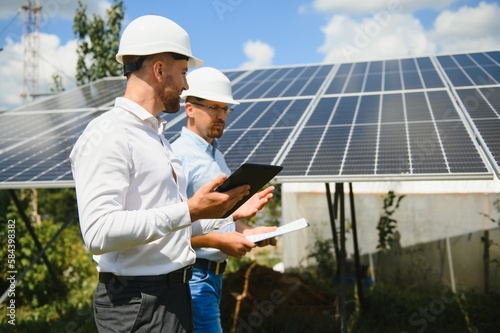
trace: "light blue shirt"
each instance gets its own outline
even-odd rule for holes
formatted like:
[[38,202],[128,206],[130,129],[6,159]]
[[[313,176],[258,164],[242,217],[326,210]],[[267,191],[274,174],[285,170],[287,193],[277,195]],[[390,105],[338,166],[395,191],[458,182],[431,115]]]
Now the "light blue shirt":
[[[195,133],[183,126],[181,131],[181,135],[171,146],[175,156],[181,160],[184,171],[187,181],[187,193],[188,197],[192,197],[197,190],[208,182],[216,178],[219,174],[225,173],[228,177],[231,173],[219,148],[219,144],[216,138],[211,144]],[[195,248],[196,256],[214,261],[223,262],[228,256],[216,249],[210,248]],[[234,231],[235,227],[234,223],[230,223],[226,226],[216,232],[221,232]],[[232,216],[227,220],[232,222]]]
[[172,144],[172,148],[176,157],[180,159],[185,172],[188,184],[187,189],[187,193],[188,197],[192,197],[197,190],[208,182],[217,177],[221,173],[225,173],[228,177],[231,172],[228,167],[222,154],[218,148],[219,146],[217,139],[214,139],[212,145],[201,137],[185,127],[182,127],[181,136]]

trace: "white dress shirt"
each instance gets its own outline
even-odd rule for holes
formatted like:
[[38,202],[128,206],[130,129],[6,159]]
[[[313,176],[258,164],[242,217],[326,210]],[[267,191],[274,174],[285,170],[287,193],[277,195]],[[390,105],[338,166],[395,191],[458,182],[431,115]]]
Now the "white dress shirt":
[[219,220],[207,220],[192,230],[186,194],[186,181],[180,160],[175,157],[167,140],[162,135],[166,122],[160,118],[156,118],[139,105],[125,98],[120,97],[116,99],[114,108],[91,121],[74,146],[70,158],[77,196],[80,224],[85,243],[94,256],[98,271],[128,276],[165,274],[193,263],[195,259],[195,253],[190,245],[191,233],[195,235],[218,229],[222,225]]

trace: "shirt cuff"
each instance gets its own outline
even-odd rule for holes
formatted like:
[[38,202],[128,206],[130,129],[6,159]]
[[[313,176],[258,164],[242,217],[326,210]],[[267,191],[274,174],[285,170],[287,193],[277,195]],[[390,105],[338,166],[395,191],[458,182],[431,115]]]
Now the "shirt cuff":
[[191,226],[191,220],[189,212],[189,208],[187,202],[179,202],[162,208],[164,214],[163,218],[159,219],[159,226],[165,231],[169,232],[173,232]]
[[192,237],[202,235],[212,231],[216,231],[224,228],[234,223],[233,216],[228,217],[223,219],[204,219],[198,220],[192,223]]

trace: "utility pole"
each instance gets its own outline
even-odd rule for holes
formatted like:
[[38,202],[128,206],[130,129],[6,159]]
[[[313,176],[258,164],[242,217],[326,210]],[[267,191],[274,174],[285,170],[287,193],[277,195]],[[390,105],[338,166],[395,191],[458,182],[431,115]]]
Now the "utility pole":
[[40,4],[38,0],[28,0],[27,3],[21,6],[24,16],[23,50],[23,89],[21,96],[24,102],[31,101],[38,92],[38,62],[39,58],[38,54],[39,46],[39,20],[42,6]]

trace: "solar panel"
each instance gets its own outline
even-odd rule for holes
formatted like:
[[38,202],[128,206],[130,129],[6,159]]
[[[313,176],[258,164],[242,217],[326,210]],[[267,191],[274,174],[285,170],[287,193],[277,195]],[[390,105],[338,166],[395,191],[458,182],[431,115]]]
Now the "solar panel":
[[467,89],[457,90],[457,94],[459,97],[469,118],[473,125],[476,134],[486,153],[496,166],[498,171],[500,164],[500,102],[500,87],[496,86],[497,87]]
[[[488,173],[488,169],[481,161],[481,156],[461,121],[440,120],[436,121],[428,109],[431,103],[427,103],[424,93],[410,93],[406,94],[385,94],[381,96],[351,96],[338,99],[330,98],[321,101],[305,127],[313,129],[302,133],[295,142],[316,140],[316,154],[308,152],[311,157],[307,159],[308,168],[302,168],[304,177],[310,174],[306,171],[310,169],[313,175],[319,175],[319,170],[328,170],[331,164],[329,175],[386,175],[391,173],[395,176],[401,175],[418,174]],[[342,147],[342,159],[338,158],[333,161],[329,158],[323,158],[322,154],[340,154],[328,148],[336,145]],[[327,127],[315,125],[317,119],[325,119],[320,116],[314,117],[316,113],[325,115],[334,114],[327,121]],[[284,165],[295,160],[294,154],[300,155],[300,148],[291,150],[289,155],[283,161]],[[321,133],[315,133],[320,129],[326,132],[322,135],[332,140],[320,140]],[[446,150],[447,145],[453,148],[454,143],[462,148],[457,151],[452,149]],[[441,95],[432,95],[427,99],[436,101]],[[293,175],[289,171],[285,169],[281,173]]]
[[126,80],[124,77],[115,77],[113,78],[106,78],[87,84],[75,89],[60,93],[56,96],[44,98],[39,101],[36,101],[16,109],[16,111],[25,110],[32,110],[36,111],[45,110],[56,110],[77,109],[99,107],[110,105],[114,102],[114,96],[121,96],[125,92]]
[[1,116],[2,125],[11,124],[23,124],[19,131],[13,130],[0,133],[0,186],[4,187],[9,184],[15,184],[15,187],[25,187],[31,184],[44,184],[44,187],[56,187],[72,185],[72,178],[68,156],[80,133],[82,133],[85,127],[99,112],[94,111],[66,112],[54,111],[50,112],[23,111],[19,112],[9,112]]
[[[224,71],[233,83],[233,94],[241,103],[227,120],[226,128],[220,143],[229,167],[233,170],[243,162],[279,164],[285,166],[277,179],[282,182],[303,181],[354,181],[460,179],[491,179],[494,173],[500,175],[500,58],[499,51],[394,59],[338,64],[323,64],[284,66],[255,69],[238,69]],[[111,107],[115,98],[123,94],[127,80],[115,77],[103,79],[23,106],[0,114],[0,188],[73,186],[68,156],[74,143],[89,121]],[[187,121],[182,111],[176,114],[162,114],[169,124],[164,137],[174,141]]]

